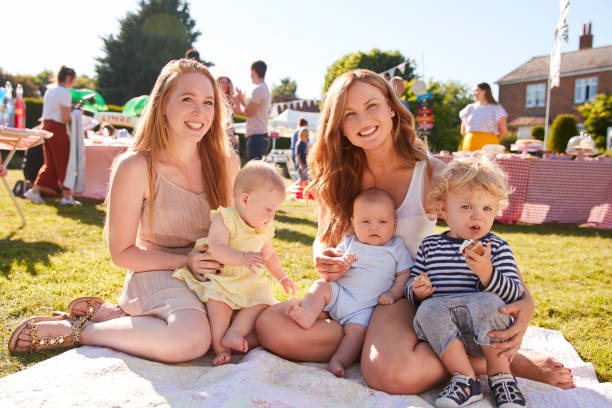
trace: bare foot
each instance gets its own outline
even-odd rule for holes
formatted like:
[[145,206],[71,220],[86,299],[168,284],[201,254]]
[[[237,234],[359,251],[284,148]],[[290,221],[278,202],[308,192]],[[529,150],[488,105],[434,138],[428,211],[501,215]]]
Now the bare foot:
[[[121,309],[118,305],[108,303],[104,303],[100,305],[96,304],[95,311],[90,320],[93,322],[102,322],[126,316],[126,315]],[[87,302],[79,302],[73,307],[72,312],[75,316],[79,317],[85,314],[87,309]]]
[[221,340],[221,345],[224,347],[245,353],[248,351],[248,343],[246,339],[235,332],[227,331],[223,338]]
[[[39,340],[50,337],[66,336],[72,333],[71,325],[69,320],[65,319],[61,320],[57,320],[43,321],[36,323],[37,332],[37,336]],[[15,352],[30,352],[30,343],[31,337],[29,328],[25,327],[19,334],[16,341],[14,349]],[[57,344],[46,344],[44,345],[38,345],[37,350],[55,349],[59,348]],[[68,347],[72,345],[71,339],[69,342],[65,343],[65,347]]]
[[334,374],[336,376],[340,378],[346,378],[345,371],[344,373],[344,368],[341,363],[333,359],[329,361],[327,368],[327,370]]
[[314,322],[309,318],[304,310],[301,305],[295,303],[288,306],[285,311],[285,314],[292,318],[295,322],[303,328],[307,330],[311,328]]
[[225,352],[225,351],[217,354],[213,361],[213,365],[216,366],[226,364],[230,361],[231,357],[231,355],[229,351]]
[[553,358],[534,353],[530,353],[522,351],[516,354],[511,364],[511,370],[513,375],[545,383],[564,389],[576,388],[573,382],[573,377],[570,369],[564,367],[563,364]]

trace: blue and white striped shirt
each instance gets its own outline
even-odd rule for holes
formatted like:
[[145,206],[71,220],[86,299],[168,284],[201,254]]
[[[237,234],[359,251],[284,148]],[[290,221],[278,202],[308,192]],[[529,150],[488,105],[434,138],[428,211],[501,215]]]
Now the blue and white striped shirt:
[[406,296],[414,305],[418,304],[414,298],[411,283],[421,273],[427,272],[432,285],[436,288],[431,297],[449,296],[480,291],[487,291],[496,294],[506,303],[511,303],[517,300],[522,296],[523,288],[513,254],[507,242],[490,232],[480,239],[483,245],[491,242],[491,258],[493,269],[491,280],[487,287],[482,286],[478,277],[468,266],[466,261],[459,249],[464,240],[459,238],[448,237],[447,233],[429,236],[423,240],[416,255],[415,264],[412,269],[410,278],[406,286]]

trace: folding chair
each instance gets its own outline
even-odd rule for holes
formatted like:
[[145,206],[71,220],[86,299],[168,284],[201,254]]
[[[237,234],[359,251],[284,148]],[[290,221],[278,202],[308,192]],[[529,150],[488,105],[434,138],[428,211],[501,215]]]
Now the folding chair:
[[[43,143],[45,139],[52,137],[53,133],[43,130],[9,128],[5,126],[0,126],[0,150],[5,150],[10,151],[3,162],[4,167],[7,168],[16,151],[21,150],[25,151],[32,147],[36,146]],[[0,177],[13,202],[22,218],[23,226],[25,226],[26,222],[25,216],[5,177]]]

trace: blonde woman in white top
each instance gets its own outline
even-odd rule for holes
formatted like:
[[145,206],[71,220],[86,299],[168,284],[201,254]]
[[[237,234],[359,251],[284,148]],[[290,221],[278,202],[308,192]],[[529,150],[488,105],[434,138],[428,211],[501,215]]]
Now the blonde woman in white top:
[[[335,247],[343,236],[350,233],[351,204],[361,191],[375,187],[390,193],[395,204],[398,223],[396,235],[402,237],[412,257],[423,237],[434,234],[435,216],[428,216],[426,209],[436,207],[427,199],[434,182],[433,177],[443,165],[428,155],[426,146],[416,136],[413,116],[403,108],[399,99],[386,80],[374,72],[360,69],[346,73],[335,80],[328,92],[323,110],[320,135],[309,156],[313,177],[309,188],[318,200],[319,211],[318,234],[313,247],[315,268],[321,277],[328,281],[337,281],[348,269]],[[361,368],[365,379],[370,387],[391,393],[414,394],[425,390],[445,380],[448,374],[428,343],[418,341],[412,325],[415,309],[405,297],[390,305],[377,305],[369,324],[361,356]],[[262,345],[282,357],[302,361],[328,362],[343,338],[343,328],[336,322],[322,315],[309,330],[305,330],[283,312],[297,299],[272,306],[261,314],[256,323],[257,335]],[[569,388],[572,384],[569,372],[552,359],[525,356],[517,353],[512,361],[513,374]],[[513,315],[516,321],[508,330],[498,333],[499,337],[510,339],[496,344],[507,357],[517,352],[534,310],[532,297],[527,293],[521,300],[506,306],[505,312]],[[485,360],[476,358],[473,363],[477,372],[486,373]]]
[[480,150],[485,144],[498,144],[507,132],[507,126],[506,124],[507,114],[503,107],[497,103],[492,94],[490,85],[486,83],[480,83],[474,87],[473,96],[475,103],[470,104],[460,111],[459,115],[462,121],[461,126],[461,132],[464,137],[462,147],[462,151],[471,151]]

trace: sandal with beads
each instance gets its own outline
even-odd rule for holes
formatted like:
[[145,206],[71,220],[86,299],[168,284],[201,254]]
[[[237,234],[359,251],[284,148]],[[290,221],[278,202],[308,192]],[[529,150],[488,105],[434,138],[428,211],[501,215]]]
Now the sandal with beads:
[[[69,314],[78,318],[83,317],[89,321],[96,311],[96,306],[100,306],[106,302],[98,297],[80,297],[70,302],[67,309]],[[75,307],[79,304],[84,302],[88,303],[87,304],[85,314],[80,315],[75,313]]]
[[[67,315],[59,315],[61,316],[43,317],[33,317],[21,323],[13,332],[9,340],[8,348],[10,352],[14,353],[19,352],[24,352],[35,353],[42,350],[50,350],[82,345],[82,340],[81,333],[82,327],[86,320],[82,318],[71,317]],[[47,321],[58,321],[67,319],[71,322],[72,331],[71,335],[61,336],[45,337],[39,338],[37,323]],[[26,329],[30,329],[30,347],[22,350],[17,350],[17,344],[20,334]]]

